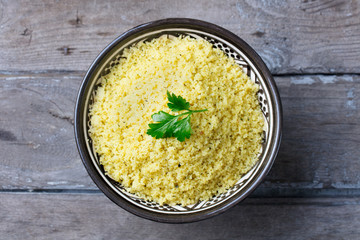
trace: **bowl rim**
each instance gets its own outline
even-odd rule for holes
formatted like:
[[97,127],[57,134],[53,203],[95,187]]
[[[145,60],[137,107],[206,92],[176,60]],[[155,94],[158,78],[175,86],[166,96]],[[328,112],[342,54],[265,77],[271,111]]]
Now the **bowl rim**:
[[[264,179],[270,170],[278,153],[282,136],[282,106],[280,96],[274,80],[269,70],[259,55],[243,40],[232,32],[214,24],[200,20],[188,18],[168,18],[154,21],[139,25],[125,32],[116,38],[107,46],[103,49],[90,66],[80,86],[75,106],[74,121],[74,125],[75,139],[78,151],[84,165],[89,175],[102,192],[112,201],[122,208],[140,217],[158,222],[171,223],[184,223],[200,221],[217,215],[236,205],[247,197]],[[211,33],[231,43],[235,46],[240,46],[244,53],[252,62],[262,76],[267,85],[271,97],[273,102],[274,122],[274,132],[270,144],[269,159],[259,172],[258,176],[254,178],[254,182],[240,194],[234,196],[228,202],[210,209],[194,213],[175,215],[153,212],[136,206],[119,196],[102,178],[95,167],[92,163],[90,156],[86,147],[83,131],[84,102],[83,102],[87,87],[91,82],[92,75],[104,57],[120,42],[135,34],[140,33],[146,30],[163,28],[164,27],[170,28],[179,27],[185,27],[199,30]]]

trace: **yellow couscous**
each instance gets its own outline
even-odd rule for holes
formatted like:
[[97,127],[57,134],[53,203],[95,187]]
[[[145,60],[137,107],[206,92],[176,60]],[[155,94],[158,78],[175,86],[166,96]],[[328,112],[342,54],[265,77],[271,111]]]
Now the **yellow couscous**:
[[[122,184],[128,191],[148,200],[153,200],[160,204],[179,205],[193,204],[201,200],[207,200],[231,187],[256,163],[261,146],[264,122],[256,94],[258,86],[252,82],[232,58],[227,57],[221,50],[214,48],[206,40],[187,37],[161,37],[148,42],[141,42],[125,50],[119,64],[112,68],[110,73],[103,77],[101,86],[96,90],[94,101],[90,108],[90,125],[89,133],[93,141],[93,145],[108,176]],[[192,109],[205,109],[209,111],[193,114],[191,118],[191,126],[193,130],[191,137],[182,142],[173,137],[169,138],[156,139],[146,134],[149,123],[153,123],[151,115],[161,110],[173,114],[167,106],[167,91],[181,96],[189,102]]]

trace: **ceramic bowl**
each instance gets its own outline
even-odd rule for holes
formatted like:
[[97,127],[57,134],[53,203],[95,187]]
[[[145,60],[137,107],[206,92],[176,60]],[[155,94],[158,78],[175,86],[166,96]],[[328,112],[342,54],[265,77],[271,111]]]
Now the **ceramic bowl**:
[[[259,184],[264,178],[272,166],[278,151],[281,139],[282,112],[280,98],[274,81],[267,67],[257,53],[239,37],[225,29],[207,22],[191,19],[165,19],[144,24],[129,30],[118,37],[104,49],[94,61],[85,76],[79,91],[75,111],[75,136],[79,152],[86,169],[93,180],[105,195],[118,205],[132,213],[145,218],[161,222],[176,223],[191,222],[205,219],[223,212],[246,198]],[[93,148],[91,139],[88,134],[89,122],[88,110],[93,100],[95,90],[100,83],[101,76],[108,74],[111,68],[119,63],[120,56],[123,50],[140,41],[147,41],[164,35],[188,35],[195,38],[203,38],[212,44],[215,48],[219,48],[227,55],[235,59],[236,63],[243,67],[244,71],[252,81],[259,85],[258,98],[265,121],[264,140],[257,164],[232,187],[227,192],[214,196],[211,200],[199,202],[193,205],[185,206],[162,206],[157,203],[144,200],[126,191],[119,183],[114,181],[106,175],[97,155]]]

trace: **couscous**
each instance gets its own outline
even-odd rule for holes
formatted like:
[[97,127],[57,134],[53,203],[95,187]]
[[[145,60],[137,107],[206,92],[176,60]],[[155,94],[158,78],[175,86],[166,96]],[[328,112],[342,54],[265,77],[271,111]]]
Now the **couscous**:
[[[250,80],[239,65],[220,50],[214,48],[207,40],[181,37],[162,37],[146,42],[141,42],[123,51],[119,64],[113,67],[110,73],[102,78],[102,84],[97,88],[93,103],[90,108],[90,126],[89,133],[96,151],[107,175],[119,182],[130,192],[145,199],[171,205],[190,205],[202,200],[207,200],[233,186],[256,162],[261,146],[264,122],[257,97],[258,86]],[[153,122],[151,115],[160,111],[171,112],[167,106],[167,91],[181,96],[188,101],[193,109],[206,109],[208,111],[194,114],[191,118],[192,133],[190,138],[182,142],[173,137],[156,139],[147,134],[148,124]]]

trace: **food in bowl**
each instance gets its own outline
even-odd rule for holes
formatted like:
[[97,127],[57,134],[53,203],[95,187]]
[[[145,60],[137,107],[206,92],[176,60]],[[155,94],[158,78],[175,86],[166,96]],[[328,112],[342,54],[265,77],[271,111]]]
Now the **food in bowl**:
[[[240,178],[252,168],[257,161],[261,148],[264,120],[257,97],[258,86],[250,80],[238,64],[206,40],[187,36],[171,37],[167,35],[145,42],[140,42],[123,51],[119,64],[113,67],[108,75],[102,77],[101,84],[97,89],[89,111],[90,121],[89,133],[96,151],[107,175],[120,183],[127,191],[147,200],[170,205],[189,205],[204,200],[208,200],[232,187]],[[191,136],[183,142],[174,137],[157,139],[147,134],[149,124],[153,123],[152,115],[160,111],[175,114],[169,109],[167,92],[171,92],[189,102],[192,109],[206,109],[208,110],[191,115]]]

